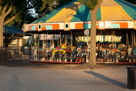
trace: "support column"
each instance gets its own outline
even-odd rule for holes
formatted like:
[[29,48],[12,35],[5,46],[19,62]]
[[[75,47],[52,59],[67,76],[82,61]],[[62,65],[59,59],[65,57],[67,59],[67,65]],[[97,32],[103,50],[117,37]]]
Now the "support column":
[[[21,48],[23,45],[23,41],[22,37],[19,37],[19,51],[21,54]],[[30,47],[29,50],[30,52]]]
[[43,49],[44,51],[46,46],[45,43],[45,32],[43,35],[43,46],[42,44]]
[[128,47],[129,44],[128,33],[126,33],[126,46]]
[[[67,37],[65,32],[65,42],[67,48]],[[67,58],[66,57],[65,62],[67,62]],[[67,56],[67,55],[66,54],[66,56]]]
[[58,34],[57,37],[57,45],[59,48],[59,43]]
[[73,41],[73,35],[71,30],[71,60],[70,60],[72,63],[72,53],[73,49],[72,51]]
[[[60,49],[62,44],[62,38],[61,40],[62,36],[60,31]],[[61,63],[61,57],[59,55],[59,60]]]
[[76,42],[76,47],[78,47],[78,39],[77,32],[75,32]]
[[134,40],[133,35],[133,31],[131,31],[131,35],[132,43],[132,47],[134,47],[134,41],[133,38]]
[[67,47],[67,36],[65,32],[65,41]]
[[54,42],[54,33],[53,35],[52,38],[53,36],[52,43],[55,47]]
[[17,35],[17,47],[19,47],[19,37]]
[[135,31],[133,32],[134,36],[134,47],[135,45]]
[[47,48],[49,47],[48,44],[48,32],[47,30],[46,37],[46,47],[47,57],[47,61],[49,61],[48,54],[49,49]]
[[38,49],[40,44],[39,41],[41,36],[40,35],[39,33],[38,36]]
[[61,39],[62,35],[61,37],[61,31],[60,34],[60,48],[62,43],[61,42],[62,40]]

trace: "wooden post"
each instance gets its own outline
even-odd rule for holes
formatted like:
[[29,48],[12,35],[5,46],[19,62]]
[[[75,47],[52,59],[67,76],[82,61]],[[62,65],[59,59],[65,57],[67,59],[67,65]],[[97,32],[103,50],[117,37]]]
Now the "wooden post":
[[108,31],[106,29],[106,40],[108,43]]
[[[103,43],[101,35],[102,37],[102,30],[100,30],[100,36],[101,40],[100,38],[100,44],[103,49]],[[100,57],[100,62],[103,62],[103,58],[101,59]]]
[[113,41],[116,42],[115,37],[115,30],[113,30]]
[[113,40],[114,30],[112,30],[111,37],[112,41],[111,39],[111,43],[113,43]]
[[72,38],[73,35],[71,30],[71,48],[73,45],[73,36]]
[[46,47],[47,45],[46,49],[47,55],[47,59],[49,62],[48,53],[49,49],[48,48],[48,32],[47,30],[46,37]]
[[135,45],[135,30],[133,34],[134,34],[134,47]]
[[129,44],[128,36],[128,33],[126,33],[126,44],[127,48]]
[[32,34],[32,40],[30,44],[30,52],[29,50],[30,55],[30,59],[34,57],[32,56],[33,54],[32,55],[33,51],[33,46],[34,38],[34,34]]
[[[102,37],[99,37],[101,38],[100,41],[102,47],[103,42],[102,44]],[[100,30],[100,35],[102,36],[102,30]]]
[[36,35],[34,33],[34,49],[36,46],[36,38],[35,37]]
[[[67,48],[67,36],[65,32],[65,42]],[[65,60],[66,63],[67,59],[67,57]]]
[[[59,48],[59,39],[57,39],[57,45]],[[58,37],[58,36],[57,35],[57,37]]]
[[48,47],[48,38],[47,40],[48,31],[46,34],[46,47]]
[[60,33],[60,48],[62,43],[61,42],[62,42],[61,39],[62,35],[61,37],[61,31]]
[[[62,39],[61,33],[60,31],[60,49],[62,44],[62,40],[61,37]],[[59,59],[60,63],[61,61],[60,55],[59,57],[60,61]]]
[[54,33],[53,36],[52,43],[55,47],[54,42]]
[[[133,36],[133,47],[135,47],[135,31],[134,29]],[[136,62],[136,60],[134,56],[133,62]]]
[[45,33],[42,35],[44,35],[43,38],[44,36],[43,40],[43,44],[42,47],[43,45],[43,50],[45,50]]
[[17,46],[19,49],[19,37],[17,35]]
[[88,56],[89,58],[88,52],[89,54],[88,48],[89,50],[88,41],[88,34],[87,36],[87,51],[86,49],[87,53],[86,58],[86,63],[90,62],[89,61]]
[[52,43],[51,39],[49,39],[49,40],[50,44],[50,48]]
[[73,35],[71,30],[71,63],[72,61],[72,52],[73,50],[72,51],[73,41],[73,37],[72,39]]
[[67,36],[65,32],[65,41],[67,47]]
[[77,31],[76,33],[76,40],[77,38],[76,43],[76,47],[78,47],[78,40]]
[[115,47],[116,45],[116,39],[115,36],[116,38],[115,30],[113,30],[113,39]]
[[131,35],[132,43],[132,47],[134,47],[133,35],[133,31],[131,31]]
[[38,49],[39,47],[40,43],[39,45],[40,37],[41,37],[39,33],[38,36]]

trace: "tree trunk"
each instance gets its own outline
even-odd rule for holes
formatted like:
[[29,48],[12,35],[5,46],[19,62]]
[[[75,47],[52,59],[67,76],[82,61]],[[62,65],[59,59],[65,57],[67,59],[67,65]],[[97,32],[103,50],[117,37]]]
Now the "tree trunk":
[[91,34],[90,38],[91,42],[90,44],[91,48],[90,53],[90,64],[95,65],[96,65],[96,26],[97,20],[96,22],[97,12],[91,11],[91,30],[90,34],[91,32],[90,36]]
[[91,49],[90,47],[90,57],[89,61],[90,59],[89,63],[92,65],[96,65],[96,31],[97,17],[97,12],[103,0],[98,0],[98,3],[93,10],[90,10],[91,14],[91,26],[90,39],[91,43],[90,44]]
[[3,20],[1,16],[0,19],[0,47],[3,47]]

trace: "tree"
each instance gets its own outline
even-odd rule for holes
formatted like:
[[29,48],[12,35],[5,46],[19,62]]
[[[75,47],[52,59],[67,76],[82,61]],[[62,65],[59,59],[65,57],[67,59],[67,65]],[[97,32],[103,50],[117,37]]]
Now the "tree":
[[41,1],[42,4],[42,1],[40,0],[0,0],[0,41],[1,39],[0,43],[0,47],[3,47],[3,26],[7,25],[8,24],[14,24],[20,27],[23,27],[21,26],[25,23],[29,23],[33,21],[34,21],[35,18],[34,18],[30,12],[30,9],[33,9],[35,6],[40,7],[42,7],[37,2]]
[[3,26],[8,24],[11,23],[13,24],[15,22],[19,22],[17,23],[21,22],[20,16],[19,15],[23,9],[24,5],[25,7],[27,3],[26,4],[26,0],[1,0],[0,3],[0,47],[3,47]]
[[89,61],[90,59],[89,63],[93,65],[96,65],[96,30],[97,16],[97,12],[103,0],[79,0],[80,2],[85,4],[85,6],[86,4],[89,9],[91,14],[91,28],[90,32],[91,30],[90,35],[90,41],[91,39],[90,48],[91,46],[90,53],[90,57]]
[[136,0],[125,0],[133,4],[136,4]]
[[[39,4],[38,6],[43,6],[41,7],[35,7],[36,12],[37,12],[39,17],[41,17],[52,11],[52,10],[57,8],[68,3],[69,2],[74,0],[42,0],[41,0]],[[41,2],[42,1],[42,4]]]

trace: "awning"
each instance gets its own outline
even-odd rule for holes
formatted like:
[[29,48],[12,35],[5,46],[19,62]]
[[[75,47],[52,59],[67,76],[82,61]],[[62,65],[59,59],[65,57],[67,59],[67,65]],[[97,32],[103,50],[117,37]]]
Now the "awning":
[[4,26],[4,30],[3,33],[6,34],[23,34],[23,31],[15,26],[11,25],[13,26]]
[[[91,27],[90,23],[91,17],[89,16],[91,16],[90,12],[88,8],[85,4],[81,4],[78,0],[73,0],[73,2],[71,2],[61,7],[54,10],[46,15],[35,21],[31,24],[25,24],[24,27],[24,31],[33,31],[38,30],[36,31],[49,30],[64,30],[81,29],[90,29]],[[97,28],[100,29],[116,29],[127,28],[136,29],[136,5],[131,4],[123,0],[103,0],[103,1],[98,11],[97,16]]]

